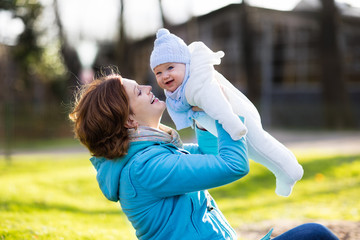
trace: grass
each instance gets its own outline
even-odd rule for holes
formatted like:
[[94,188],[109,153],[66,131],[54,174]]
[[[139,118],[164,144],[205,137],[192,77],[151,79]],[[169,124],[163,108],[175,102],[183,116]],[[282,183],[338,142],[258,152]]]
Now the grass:
[[103,196],[97,185],[95,177],[95,171],[88,160],[88,154],[59,154],[55,155],[47,154],[36,154],[28,156],[20,155],[14,156],[11,163],[1,162],[0,167],[0,180],[1,184],[0,195],[0,239],[120,239],[134,239],[134,232],[126,218],[122,213],[118,204],[107,201]]
[[[96,173],[88,159],[89,155],[85,153],[73,154],[39,154],[15,155],[10,163],[0,158],[0,239],[135,239],[134,231],[122,212],[118,203],[113,203],[106,200],[99,189],[95,178]],[[315,219],[360,221],[360,192],[360,155],[322,155],[307,153],[295,153],[306,171],[303,180],[297,183],[291,196],[286,198],[277,196],[274,192],[275,180],[272,174],[263,167],[251,161],[251,173],[241,180],[226,186],[209,190],[233,227],[273,219]]]
[[310,156],[304,157],[300,157],[299,160],[305,169],[305,173],[303,179],[295,185],[293,192],[289,197],[279,197],[274,193],[275,185],[275,177],[261,165],[251,162],[251,169],[250,174],[243,179],[230,185],[211,190],[212,195],[217,201],[224,214],[235,227],[245,223],[276,219],[310,220],[341,220],[360,221],[360,204],[359,200],[360,194],[360,155],[353,156],[340,156],[314,157]]

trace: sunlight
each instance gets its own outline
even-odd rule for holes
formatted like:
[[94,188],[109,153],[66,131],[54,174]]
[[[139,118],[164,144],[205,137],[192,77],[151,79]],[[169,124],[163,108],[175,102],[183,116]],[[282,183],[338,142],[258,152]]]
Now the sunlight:
[[17,39],[22,32],[23,32],[25,28],[24,24],[20,18],[14,18],[13,14],[9,11],[4,10],[0,10],[0,43],[2,43],[8,45],[16,45],[17,41]]
[[[95,39],[103,40],[110,39],[115,36],[116,29],[118,28],[119,12],[119,6],[120,2],[116,0],[105,0],[101,1],[91,0],[79,0],[75,1],[67,0],[63,0],[59,2],[63,24],[71,36],[79,39],[79,36]],[[129,37],[136,39],[140,39],[155,33],[157,29],[161,27],[160,9],[158,0],[124,0],[125,7],[124,11],[125,17],[125,29]],[[241,3],[241,0],[226,0],[222,1],[214,0],[185,0],[181,1],[173,0],[163,0],[164,15],[171,24],[179,24],[187,21],[192,16],[200,16],[230,4]],[[292,10],[301,0],[274,0],[270,1],[260,0],[248,0],[247,3],[253,6],[286,11]],[[337,2],[347,3],[355,7],[360,7],[360,1],[356,0],[338,0]],[[321,0],[311,0],[316,2]]]

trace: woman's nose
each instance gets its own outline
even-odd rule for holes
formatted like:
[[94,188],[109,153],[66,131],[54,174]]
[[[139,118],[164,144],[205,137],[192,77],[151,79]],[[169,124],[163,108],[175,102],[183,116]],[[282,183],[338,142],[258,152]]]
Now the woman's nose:
[[147,94],[151,92],[152,88],[153,87],[149,85],[145,85],[143,86],[145,91],[146,91]]

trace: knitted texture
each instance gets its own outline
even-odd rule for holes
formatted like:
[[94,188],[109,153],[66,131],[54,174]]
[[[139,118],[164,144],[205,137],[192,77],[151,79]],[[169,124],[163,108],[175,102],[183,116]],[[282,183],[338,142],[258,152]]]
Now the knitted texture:
[[156,35],[156,39],[154,43],[154,47],[150,57],[150,66],[152,70],[157,66],[164,63],[172,62],[188,64],[190,63],[190,52],[187,46],[183,40],[175,35],[170,33],[168,29],[163,28],[159,29]]

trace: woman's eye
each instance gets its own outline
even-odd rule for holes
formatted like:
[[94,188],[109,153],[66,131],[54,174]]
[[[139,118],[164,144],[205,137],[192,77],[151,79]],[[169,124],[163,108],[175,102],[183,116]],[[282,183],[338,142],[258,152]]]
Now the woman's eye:
[[138,96],[140,96],[142,92],[139,88],[138,92]]

